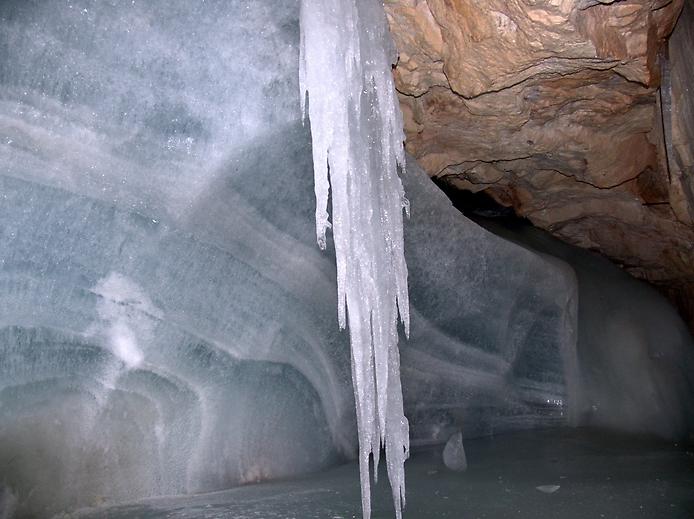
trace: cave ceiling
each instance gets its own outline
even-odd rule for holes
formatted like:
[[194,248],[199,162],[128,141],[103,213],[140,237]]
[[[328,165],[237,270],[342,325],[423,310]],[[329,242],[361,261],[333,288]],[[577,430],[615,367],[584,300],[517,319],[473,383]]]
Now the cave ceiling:
[[676,302],[690,325],[694,324],[694,182],[691,138],[692,96],[688,94],[688,73],[694,80],[688,52],[694,51],[692,5],[684,6],[684,0],[386,0],[386,9],[399,55],[395,76],[405,123],[408,150],[429,174],[461,190],[483,192],[564,241],[604,254],[635,276],[657,285]]

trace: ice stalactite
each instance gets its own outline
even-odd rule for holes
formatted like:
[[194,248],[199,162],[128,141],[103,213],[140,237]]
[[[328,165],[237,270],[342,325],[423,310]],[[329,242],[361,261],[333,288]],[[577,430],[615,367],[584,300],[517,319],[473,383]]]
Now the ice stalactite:
[[317,240],[321,248],[326,248],[326,231],[329,227],[328,202],[331,193],[332,232],[336,251],[339,325],[343,328],[349,323],[352,358],[352,373],[358,424],[363,515],[370,518],[369,456],[373,456],[375,478],[381,447],[385,447],[386,461],[397,517],[400,517],[405,494],[404,465],[409,449],[409,425],[404,415],[400,379],[397,323],[399,314],[405,329],[409,334],[409,310],[406,267],[403,248],[403,213],[408,207],[397,169],[404,164],[402,117],[397,100],[391,72],[394,52],[381,0],[301,0],[301,21],[300,91],[303,113],[308,113],[311,126],[315,180]]

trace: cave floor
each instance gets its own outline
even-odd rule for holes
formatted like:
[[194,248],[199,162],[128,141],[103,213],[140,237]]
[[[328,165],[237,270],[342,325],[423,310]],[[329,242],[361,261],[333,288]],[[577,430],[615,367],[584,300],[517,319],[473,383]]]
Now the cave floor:
[[[469,465],[466,473],[453,473],[442,465],[439,449],[431,448],[417,451],[407,463],[407,505],[403,518],[568,518],[694,518],[694,447],[584,429],[524,432],[466,441],[465,446]],[[82,519],[93,518],[116,519],[134,518],[335,519],[361,518],[358,468],[354,462],[299,479],[246,486],[214,493],[151,499],[134,504],[87,510],[69,516]],[[394,518],[389,487],[383,469],[373,496],[373,518]]]

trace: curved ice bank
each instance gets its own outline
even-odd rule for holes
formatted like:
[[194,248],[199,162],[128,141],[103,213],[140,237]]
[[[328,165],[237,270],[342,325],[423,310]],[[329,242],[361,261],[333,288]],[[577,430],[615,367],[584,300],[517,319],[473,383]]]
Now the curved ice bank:
[[[314,245],[310,138],[300,122],[297,92],[298,2],[111,2],[31,3],[22,0],[0,3],[0,469],[0,499],[24,516],[155,495],[203,491],[314,470],[357,453],[348,338],[337,330],[334,260]],[[445,441],[449,432],[462,427],[466,437],[584,420],[597,399],[619,406],[627,399],[664,402],[659,415],[632,413],[622,425],[633,430],[685,427],[690,397],[686,335],[669,334],[667,353],[659,345],[662,322],[677,331],[677,318],[671,309],[646,293],[639,296],[643,308],[637,312],[615,296],[604,310],[582,318],[582,285],[569,265],[495,237],[462,217],[414,165],[402,178],[413,208],[405,236],[413,317],[410,341],[401,340],[403,392],[414,444]],[[613,332],[590,343],[610,357],[582,354],[584,337],[617,322]],[[632,341],[612,339],[630,335],[639,341],[637,372],[620,362]],[[587,395],[576,375],[578,369],[604,382]],[[643,370],[657,374],[658,384],[641,385]],[[612,304],[627,318],[611,321]],[[664,385],[673,372],[684,385]],[[644,320],[643,313],[655,308],[659,319]],[[612,391],[615,380],[625,380],[624,391]]]
[[496,234],[487,234],[458,213],[444,196],[412,162],[403,182],[413,200],[412,217],[405,229],[412,304],[416,308],[412,340],[401,345],[406,411],[419,428],[419,441],[426,442],[426,429],[433,440],[444,441],[461,424],[465,437],[553,425],[586,425],[680,439],[694,429],[694,343],[682,319],[662,295],[597,255],[562,243],[543,232],[528,226],[512,229],[486,223]]
[[511,230],[485,220],[484,225],[524,247],[550,255],[569,264],[576,274],[578,290],[577,346],[574,360],[567,365],[567,382],[570,399],[570,423],[657,435],[666,438],[682,437],[694,429],[694,344],[685,324],[667,300],[653,288],[642,282],[638,282],[604,258],[588,251],[569,246],[528,225],[516,226]]

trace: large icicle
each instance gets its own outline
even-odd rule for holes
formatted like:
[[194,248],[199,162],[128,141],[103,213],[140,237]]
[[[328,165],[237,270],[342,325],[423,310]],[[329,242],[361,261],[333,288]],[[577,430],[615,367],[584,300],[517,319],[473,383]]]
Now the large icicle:
[[317,239],[321,249],[326,247],[329,190],[332,190],[332,226],[336,253],[338,294],[338,320],[342,328],[349,323],[352,357],[352,368],[359,436],[363,516],[370,518],[369,457],[373,454],[376,479],[380,448],[385,445],[387,469],[398,519],[405,500],[404,463],[409,453],[409,425],[404,415],[400,382],[397,321],[399,312],[407,334],[409,330],[407,274],[403,248],[403,210],[408,206],[396,168],[404,164],[402,119],[393,84],[391,68],[394,51],[381,0],[301,0],[301,40],[300,91],[304,115],[307,95],[312,137],[315,178]]

